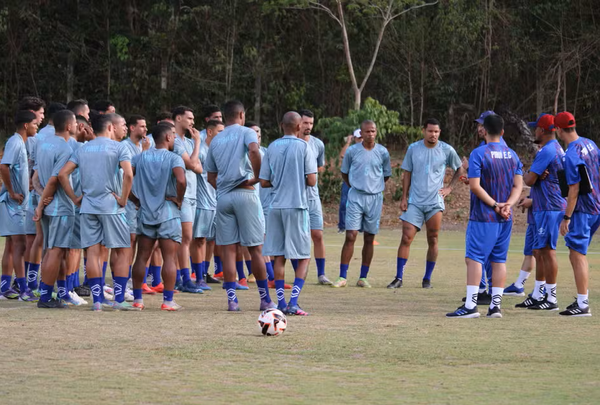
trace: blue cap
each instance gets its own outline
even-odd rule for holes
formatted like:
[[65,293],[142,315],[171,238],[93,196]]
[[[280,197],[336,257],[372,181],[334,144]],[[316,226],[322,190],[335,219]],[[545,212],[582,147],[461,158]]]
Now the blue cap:
[[479,116],[479,118],[474,121],[476,122],[483,125],[484,121],[486,117],[492,115],[496,115],[495,111],[489,110],[484,112]]

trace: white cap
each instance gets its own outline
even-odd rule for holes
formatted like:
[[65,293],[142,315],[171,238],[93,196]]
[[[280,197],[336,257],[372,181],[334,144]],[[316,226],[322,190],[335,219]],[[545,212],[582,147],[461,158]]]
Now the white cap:
[[359,138],[363,137],[361,135],[361,129],[359,128],[354,131],[353,135],[355,138]]

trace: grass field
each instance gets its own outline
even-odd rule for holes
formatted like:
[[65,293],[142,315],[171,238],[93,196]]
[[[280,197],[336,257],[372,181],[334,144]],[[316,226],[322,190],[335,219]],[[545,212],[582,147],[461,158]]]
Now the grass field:
[[[394,277],[399,230],[384,230],[379,236],[370,278],[373,290],[355,288],[360,262],[358,248],[351,266],[348,287],[340,290],[315,285],[314,261],[299,303],[312,315],[305,318],[288,318],[288,329],[282,337],[270,338],[257,335],[258,297],[255,287],[238,295],[243,313],[226,313],[226,296],[221,289],[199,296],[179,293],[176,300],[186,308],[178,313],[159,312],[160,297],[145,298],[147,309],[140,313],[94,313],[83,307],[62,311],[42,311],[27,303],[0,301],[0,326],[2,333],[3,370],[0,387],[0,403],[87,404],[231,404],[236,403],[427,404],[600,404],[600,283],[594,274],[600,266],[600,254],[590,254],[592,309],[599,312],[596,317],[564,319],[555,312],[541,313],[513,308],[520,298],[506,297],[503,303],[504,319],[445,319],[444,314],[456,308],[465,292],[464,232],[443,232],[440,241],[440,253],[431,291],[419,288],[424,268],[426,243],[422,234],[417,237],[405,273],[404,288],[394,291],[384,288]],[[560,241],[558,298],[561,309],[572,302],[576,291],[566,252]],[[326,233],[328,276],[337,276],[342,237],[330,229]],[[515,280],[522,258],[523,234],[513,235],[507,284]],[[600,244],[594,243],[590,250],[600,253]],[[290,268],[288,280],[294,279]],[[488,309],[480,307],[483,316]]]

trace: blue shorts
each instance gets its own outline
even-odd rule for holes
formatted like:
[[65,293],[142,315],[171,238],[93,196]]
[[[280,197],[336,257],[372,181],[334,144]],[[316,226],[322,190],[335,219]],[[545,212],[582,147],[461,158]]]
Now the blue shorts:
[[269,214],[268,228],[266,232],[266,239],[263,252],[263,256],[283,256],[287,259],[309,259],[311,255],[311,242],[309,213],[307,209],[280,209],[272,208]]
[[308,202],[310,223],[310,230],[323,230],[323,217],[321,201],[320,198],[316,200],[309,200]]
[[361,231],[374,235],[378,233],[383,203],[383,193],[371,194],[362,193],[351,188],[348,194],[346,209],[346,230],[357,231]]
[[26,213],[23,205],[19,206],[5,202],[0,202],[0,236],[7,237],[5,236],[20,235],[26,235]]
[[264,217],[260,200],[256,192],[253,190],[237,188],[221,195],[217,199],[217,206],[215,222],[216,224],[216,244],[221,246],[239,243],[243,246],[251,247],[256,246],[263,245],[265,233]]
[[489,257],[490,262],[495,263],[505,263],[510,242],[512,227],[512,221],[500,223],[492,222],[483,222],[469,221],[466,233],[466,257],[478,262],[483,265]]
[[181,215],[180,219],[182,223],[193,223],[195,218],[196,212],[196,199],[184,198],[181,207]]
[[558,211],[539,211],[534,213],[535,229],[536,229],[533,247],[534,250],[550,247],[552,250],[556,250],[556,246],[558,238],[560,224],[564,216],[564,212]]
[[594,234],[600,225],[600,215],[595,215],[578,212],[573,212],[569,226],[569,231],[565,237],[566,246],[586,256],[588,248]]
[[140,221],[137,232],[138,235],[142,235],[154,240],[163,239],[169,239],[181,244],[182,235],[181,218],[173,218],[159,224],[151,225],[145,224]]
[[523,254],[526,256],[532,256],[533,254],[533,247],[535,239],[535,224],[528,224],[527,231],[526,231],[524,247]]
[[43,243],[45,249],[59,248],[66,249],[70,249],[74,223],[74,216],[52,216],[42,215]]
[[80,216],[81,245],[84,249],[98,244],[102,244],[107,248],[127,248],[131,247],[129,228],[125,213],[117,214],[96,214],[82,213]]

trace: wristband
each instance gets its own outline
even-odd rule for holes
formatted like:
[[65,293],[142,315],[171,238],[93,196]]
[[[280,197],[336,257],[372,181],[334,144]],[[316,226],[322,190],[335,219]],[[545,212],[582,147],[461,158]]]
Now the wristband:
[[571,217],[566,215],[564,215],[563,218],[563,220],[571,220]]

